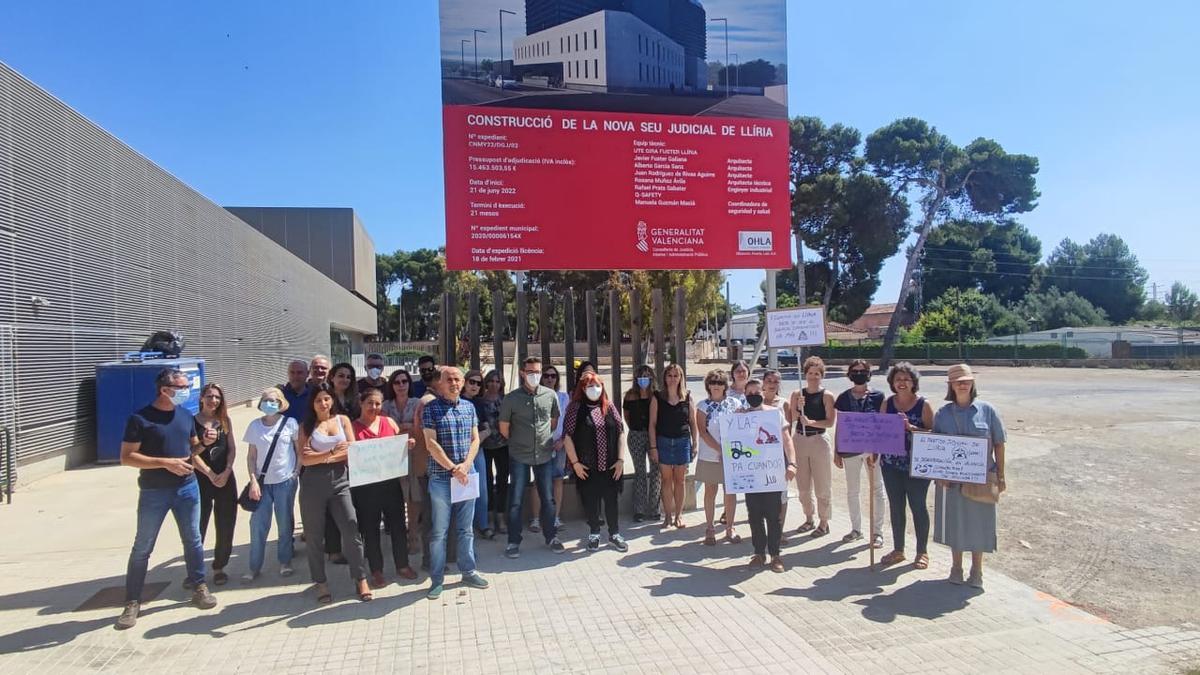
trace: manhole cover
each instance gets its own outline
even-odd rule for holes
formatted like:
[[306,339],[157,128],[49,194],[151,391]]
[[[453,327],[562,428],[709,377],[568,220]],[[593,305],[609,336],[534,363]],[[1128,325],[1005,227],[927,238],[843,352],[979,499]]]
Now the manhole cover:
[[[107,608],[123,608],[125,603],[125,586],[115,586],[102,589],[78,606],[74,611],[88,611]],[[169,586],[169,582],[149,582],[144,585],[141,600],[143,604],[153,600]]]

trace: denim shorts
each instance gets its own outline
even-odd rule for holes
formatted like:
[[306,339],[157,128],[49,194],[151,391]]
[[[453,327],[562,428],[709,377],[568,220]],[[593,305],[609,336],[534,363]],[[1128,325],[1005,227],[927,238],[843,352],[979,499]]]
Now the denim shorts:
[[567,452],[563,449],[555,453],[552,460],[554,462],[555,470],[555,477],[565,478],[572,473],[567,470]]
[[687,436],[676,438],[659,435],[656,438],[659,465],[686,466],[691,463],[691,438]]

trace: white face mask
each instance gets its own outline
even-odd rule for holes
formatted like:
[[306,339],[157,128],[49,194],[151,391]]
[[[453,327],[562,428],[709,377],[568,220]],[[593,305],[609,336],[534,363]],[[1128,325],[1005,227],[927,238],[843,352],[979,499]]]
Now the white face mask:
[[541,373],[536,372],[534,373],[527,373],[525,376],[525,380],[528,387],[532,389],[536,389],[540,383],[541,377]]
[[603,388],[600,386],[593,385],[586,388],[585,391],[586,396],[592,401],[598,401],[603,393]]
[[382,375],[383,369],[376,367],[372,367],[367,370],[367,373],[370,379],[374,380],[378,379]]

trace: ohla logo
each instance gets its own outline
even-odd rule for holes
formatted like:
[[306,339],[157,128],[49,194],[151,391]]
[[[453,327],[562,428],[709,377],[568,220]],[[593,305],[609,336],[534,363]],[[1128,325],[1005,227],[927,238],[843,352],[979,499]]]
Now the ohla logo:
[[739,231],[739,246],[738,250],[741,252],[752,251],[773,251],[773,239],[772,232],[768,231]]
[[647,224],[643,221],[638,221],[636,228],[637,241],[636,248],[643,253],[648,253],[650,249],[649,242],[647,238]]

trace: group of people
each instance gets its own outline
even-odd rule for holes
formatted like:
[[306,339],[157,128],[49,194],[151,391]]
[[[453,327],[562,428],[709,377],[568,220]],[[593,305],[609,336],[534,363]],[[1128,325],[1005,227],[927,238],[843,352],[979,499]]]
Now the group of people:
[[[704,485],[705,545],[717,545],[717,524],[728,544],[742,541],[735,528],[737,496],[725,490],[721,517],[716,514],[716,495],[724,483],[719,427],[723,416],[767,410],[779,411],[788,484],[795,479],[805,517],[797,532],[819,537],[829,534],[833,469],[845,472],[851,528],[843,542],[863,540],[860,485],[864,467],[881,505],[887,495],[894,549],[881,560],[886,566],[904,562],[907,512],[911,511],[918,542],[914,567],[928,567],[928,480],[911,476],[908,455],[838,454],[827,436],[840,411],[894,414],[904,417],[910,455],[912,431],[988,437],[991,467],[1000,492],[1004,489],[1004,427],[994,408],[976,398],[973,373],[966,365],[951,367],[946,402],[936,413],[919,392],[919,373],[905,362],[886,373],[891,396],[870,388],[871,364],[857,359],[847,370],[852,386],[836,397],[824,388],[825,364],[814,356],[803,363],[804,386],[784,400],[779,371],[767,370],[757,380],[743,361],[704,376],[705,399],[695,401],[680,365],[669,364],[658,381],[649,365],[639,366],[618,407],[591,362],[578,366],[572,392],[562,391],[560,371],[533,356],[522,361],[519,387],[506,393],[501,374],[438,365],[431,355],[418,360],[417,378],[402,368],[384,378],[384,357],[371,353],[361,380],[350,363],[332,364],[324,355],[288,364],[288,382],[261,392],[257,417],[242,436],[250,479],[239,494],[233,474],[238,448],[220,385],[205,384],[196,416],[184,409],[191,387],[182,372],[167,369],[159,373],[155,400],[128,418],[121,451],[122,463],[140,469],[137,530],[127,569],[126,604],[116,627],[135,626],[150,553],[168,511],[179,527],[193,605],[207,609],[217,605],[207,583],[203,545],[211,516],[216,515],[212,584],[226,584],[238,507],[251,511],[249,566],[241,580],[252,584],[262,573],[273,520],[278,532],[276,555],[281,577],[293,575],[295,508],[298,494],[307,559],[317,602],[332,602],[325,562],[347,564],[359,600],[369,601],[386,582],[381,531],[387,533],[397,577],[416,579],[409,552],[419,549],[430,578],[429,599],[441,595],[447,558],[454,555],[465,585],[486,589],[490,583],[477,572],[473,538],[506,535],[505,556],[519,558],[524,530],[540,535],[551,552],[565,552],[560,536],[564,478],[573,477],[587,520],[586,550],[599,550],[607,527],[607,545],[622,553],[629,548],[620,531],[618,503],[628,456],[633,464],[633,521],[662,519],[661,528],[684,528],[685,476],[694,461],[696,481]],[[934,539],[952,548],[951,582],[982,587],[982,554],[996,548],[996,505],[964,497],[959,484],[941,483],[937,494]],[[748,494],[745,499],[754,552],[750,565],[784,572],[780,551],[788,501],[787,485],[774,492]],[[348,460],[351,442],[404,435],[408,436],[409,472],[400,478],[351,487]],[[451,482],[467,487],[473,476],[480,486],[478,498],[453,502]],[[883,508],[871,523],[869,546],[882,548]],[[523,518],[527,492],[535,492],[529,522]],[[972,552],[970,574],[963,575],[963,553]]]

